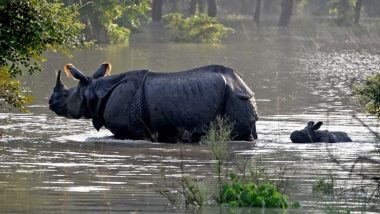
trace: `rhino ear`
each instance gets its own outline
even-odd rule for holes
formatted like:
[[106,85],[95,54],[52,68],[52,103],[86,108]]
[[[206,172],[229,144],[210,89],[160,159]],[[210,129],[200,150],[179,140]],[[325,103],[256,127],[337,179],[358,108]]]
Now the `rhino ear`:
[[71,77],[81,81],[86,82],[88,81],[88,77],[85,75],[79,70],[72,65],[74,64],[67,64],[64,66],[64,70],[68,77]]
[[321,122],[319,122],[313,126],[313,130],[317,130],[322,126],[323,122],[319,121]]
[[307,127],[312,127],[314,125],[314,121],[309,121],[307,125]]
[[99,68],[97,69],[93,75],[94,80],[95,79],[105,76],[109,76],[111,73],[112,66],[111,63],[106,62],[102,64],[101,64]]

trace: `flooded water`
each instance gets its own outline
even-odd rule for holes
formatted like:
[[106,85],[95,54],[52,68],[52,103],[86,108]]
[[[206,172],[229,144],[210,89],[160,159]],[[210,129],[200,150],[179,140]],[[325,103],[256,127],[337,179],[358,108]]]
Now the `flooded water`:
[[[195,144],[168,144],[139,141],[118,141],[109,139],[110,133],[106,130],[96,131],[89,120],[70,120],[58,117],[48,110],[47,102],[54,84],[55,71],[62,68],[64,64],[70,62],[89,75],[104,61],[113,63],[113,73],[148,68],[154,71],[178,71],[208,64],[221,64],[235,68],[256,94],[259,116],[257,127],[259,138],[256,142],[231,142],[228,149],[231,155],[229,166],[232,170],[238,168],[238,159],[243,159],[265,170],[272,179],[279,179],[281,175],[287,180],[289,201],[300,201],[302,208],[288,212],[320,212],[339,208],[359,211],[380,212],[379,200],[375,196],[367,204],[363,203],[370,195],[372,181],[359,175],[379,176],[379,166],[369,163],[357,163],[353,174],[348,171],[358,156],[379,158],[379,144],[373,132],[380,132],[378,119],[364,113],[352,96],[350,88],[353,82],[372,72],[380,71],[380,55],[363,50],[321,50],[312,42],[288,38],[280,38],[273,40],[264,39],[248,42],[236,42],[218,46],[198,44],[151,43],[135,43],[128,46],[106,46],[99,49],[77,52],[72,59],[50,52],[42,73],[26,77],[25,81],[35,97],[35,103],[29,108],[32,113],[0,113],[2,135],[0,142],[0,209],[2,213],[18,212],[25,213],[80,213],[170,212],[185,212],[185,208],[168,206],[169,201],[156,192],[163,179],[160,173],[163,167],[166,171],[166,175],[174,182],[184,173],[205,181],[213,177],[214,166],[207,146]],[[324,121],[323,129],[347,132],[355,142],[331,144],[291,144],[289,136],[293,130],[303,128],[309,120]],[[312,196],[312,185],[320,178],[329,179],[332,175],[335,179],[336,188],[366,186],[368,190],[335,199]],[[204,213],[225,212],[219,208],[211,206],[203,209]],[[278,212],[274,210],[236,210],[241,213],[254,212]],[[74,86],[75,82],[66,78],[64,84]],[[333,162],[334,157],[340,164]]]

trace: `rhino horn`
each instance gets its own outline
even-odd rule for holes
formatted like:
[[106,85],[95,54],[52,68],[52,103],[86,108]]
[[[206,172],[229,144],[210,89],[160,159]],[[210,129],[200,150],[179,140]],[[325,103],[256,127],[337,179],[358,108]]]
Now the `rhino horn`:
[[62,83],[60,78],[61,74],[61,70],[59,70],[57,74],[56,85],[56,87],[62,87],[63,85],[63,83]]

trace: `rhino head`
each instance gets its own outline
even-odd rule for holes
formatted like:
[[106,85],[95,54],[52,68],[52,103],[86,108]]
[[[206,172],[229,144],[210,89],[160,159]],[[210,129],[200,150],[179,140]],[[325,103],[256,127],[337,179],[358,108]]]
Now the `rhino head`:
[[86,106],[86,96],[85,98],[86,88],[94,81],[99,78],[110,74],[111,68],[111,63],[103,63],[94,73],[91,77],[87,76],[80,71],[71,64],[64,65],[64,70],[67,75],[79,80],[78,86],[70,88],[65,87],[61,80],[61,71],[58,72],[56,82],[53,93],[49,100],[49,109],[56,113],[56,115],[74,119],[85,118],[90,118],[91,116],[89,111]]
[[321,126],[324,123],[320,122],[319,122],[315,124],[314,123],[313,121],[309,121],[307,125],[304,129],[300,130],[293,131],[290,136],[291,141],[294,143],[307,143],[318,142],[320,139],[320,134],[315,130],[318,130]]

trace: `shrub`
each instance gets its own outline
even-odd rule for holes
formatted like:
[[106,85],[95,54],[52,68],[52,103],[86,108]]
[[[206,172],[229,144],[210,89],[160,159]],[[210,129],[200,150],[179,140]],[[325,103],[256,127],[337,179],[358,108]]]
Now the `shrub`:
[[129,39],[130,31],[128,28],[122,27],[114,23],[111,23],[107,25],[108,38],[110,43],[112,44],[127,43],[128,43]]
[[277,208],[281,208],[285,209],[289,207],[287,196],[279,192],[274,184],[267,182],[261,184],[257,186],[252,182],[245,182],[240,180],[236,174],[230,173],[230,182],[224,183],[222,190],[222,197],[220,202],[221,204],[233,207],[258,207]]
[[235,31],[231,28],[226,27],[217,20],[216,18],[207,16],[206,14],[198,14],[190,17],[184,18],[183,14],[177,13],[170,13],[163,17],[164,22],[171,31],[173,37],[175,41],[180,42],[186,42],[209,43],[220,43],[222,39],[230,34]]
[[377,116],[379,119],[380,117],[380,74],[378,73],[374,73],[376,74],[369,75],[364,83],[356,85],[353,90],[360,103],[364,106],[366,111]]

